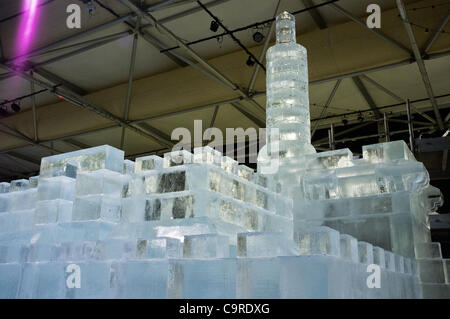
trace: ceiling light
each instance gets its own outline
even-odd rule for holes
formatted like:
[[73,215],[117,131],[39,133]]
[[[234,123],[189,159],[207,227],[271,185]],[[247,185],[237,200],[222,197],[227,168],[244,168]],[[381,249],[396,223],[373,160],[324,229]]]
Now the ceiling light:
[[361,113],[360,113],[358,117],[358,119],[361,123],[362,121],[363,123],[364,119]]
[[210,29],[212,32],[217,32],[218,28],[219,28],[219,24],[214,20],[212,22],[211,20]]
[[249,56],[246,62],[247,65],[250,66],[250,67],[254,65],[255,63],[252,58],[253,57]]
[[15,112],[17,113],[20,112],[21,108],[16,102],[13,102],[11,105],[11,109]]
[[262,41],[264,39],[264,35],[260,32],[258,31],[254,33],[253,36],[253,40],[258,43]]

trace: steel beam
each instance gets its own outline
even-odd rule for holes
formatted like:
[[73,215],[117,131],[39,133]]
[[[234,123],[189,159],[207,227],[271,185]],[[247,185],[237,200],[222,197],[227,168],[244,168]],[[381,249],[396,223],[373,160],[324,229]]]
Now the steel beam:
[[429,98],[433,106],[436,119],[439,129],[442,130],[444,129],[443,123],[436,100],[435,100],[433,91],[429,77],[420,51],[417,44],[410,22],[409,22],[405,7],[402,0],[396,0],[397,6],[409,39],[420,73]]
[[[378,133],[374,134],[367,135],[348,138],[345,138],[337,140],[335,140],[335,143],[344,143],[350,141],[364,140],[365,139],[379,137]],[[318,142],[314,142],[312,143],[314,147],[316,147],[322,145],[328,145],[329,143],[328,139],[327,137],[325,141]],[[391,136],[395,135],[400,134],[408,133],[408,129],[403,129],[405,130],[399,130],[390,132]],[[431,126],[425,126],[427,127],[422,127],[414,128],[414,131],[420,131],[432,129],[434,128]]]
[[[133,83],[135,67],[135,63],[137,51],[138,34],[136,33],[133,38],[133,42],[132,46],[130,62],[129,70],[128,85],[123,117],[124,121],[128,121],[129,111],[130,104],[131,100],[132,87]],[[122,128],[121,137],[120,147],[123,151],[124,142],[125,138],[125,128]]]
[[217,115],[217,114],[219,110],[219,106],[216,106],[214,109],[214,111],[211,119],[210,126],[208,127],[212,128],[214,125]]
[[353,14],[334,3],[330,3],[329,6],[342,14],[348,18],[359,24],[365,28],[367,30],[373,33],[382,39],[390,43],[396,47],[407,53],[409,55],[411,55],[411,51],[406,47],[402,44],[386,35],[382,32],[374,28],[368,28],[366,23],[362,21],[357,17],[356,18]]
[[[326,29],[327,27],[327,25],[324,18],[322,16],[318,10],[318,9],[315,8],[308,11],[311,17],[319,28],[320,29]],[[314,4],[312,0],[302,0],[302,2],[306,9],[314,6]]]
[[197,53],[184,43],[184,41],[177,36],[171,31],[157,20],[150,14],[144,11],[128,0],[116,0],[133,11],[139,16],[153,24],[159,27],[160,30],[173,40],[191,56],[195,60],[218,79],[232,89],[239,92],[243,96],[247,97],[247,94],[244,92],[235,84],[213,66],[211,65],[198,55]]
[[8,152],[8,156],[9,155],[20,160],[30,163],[35,165],[40,166],[40,160],[35,159],[17,152],[13,152]]
[[313,129],[311,133],[311,139],[312,139],[317,129],[320,119],[321,119],[325,116],[326,112],[332,101],[335,95],[336,91],[337,91],[342,80],[340,79],[339,79],[334,86],[324,106],[318,119],[314,124]]
[[[402,103],[407,99],[404,99],[400,97],[394,93],[371,78],[364,74],[360,76],[360,77],[373,85],[379,89],[392,97],[398,101],[398,102]],[[436,124],[436,121],[431,117],[425,113],[422,112],[413,106],[411,106],[412,110],[419,114],[423,117],[430,121],[431,123]]]
[[414,153],[415,152],[414,137],[414,130],[412,120],[410,105],[410,100],[408,99],[406,103],[406,107],[408,123],[409,137],[410,150]]
[[[275,29],[275,24],[273,21],[267,33],[262,49],[258,58],[259,61],[263,61],[269,44]],[[250,81],[249,83],[247,92],[250,94],[252,93],[256,78],[260,68],[259,64],[255,64]],[[274,19],[276,17],[279,7],[281,0],[278,0],[275,11],[274,15]]]
[[60,153],[60,152],[52,148],[35,141],[19,131],[15,129],[10,127],[4,123],[0,121],[0,126],[14,133],[10,133],[3,131],[1,131],[1,133],[20,139],[32,145],[38,146],[47,150],[54,152]]
[[385,141],[388,142],[390,141],[390,136],[389,127],[388,118],[386,113],[383,113],[384,130],[385,132]]
[[80,149],[84,149],[91,148],[92,146],[81,142],[73,139],[72,138],[68,138],[63,140],[63,142],[72,146],[74,146]]
[[[256,58],[252,52],[248,50],[248,48],[244,45],[242,43],[222,22],[217,16],[216,16],[207,8],[204,5],[200,0],[197,0],[198,5],[203,8],[203,9],[213,20],[217,22],[220,27],[226,32],[239,47],[245,51],[247,55],[251,57],[254,61],[257,64],[265,71],[266,71],[265,66],[261,63],[259,59]],[[125,0],[128,1],[130,0]]]
[[95,105],[76,93],[69,90],[65,90],[51,85],[43,81],[31,77],[27,74],[21,71],[15,70],[10,67],[7,67],[12,71],[16,72],[17,75],[29,81],[33,81],[34,82],[41,87],[48,89],[49,92],[54,95],[60,97],[66,101],[75,105],[89,110],[95,113],[100,116],[112,121],[118,124],[131,130],[140,135],[157,141],[163,145],[168,146],[172,146],[174,143],[170,140],[165,139],[157,134],[155,134],[157,130],[155,129],[150,132],[144,131],[131,125],[107,111]]
[[123,16],[116,19],[103,24],[97,26],[83,32],[78,33],[47,45],[24,54],[6,60],[4,63],[8,64],[28,58],[28,57],[37,55],[58,47],[65,44],[79,39],[100,31],[106,29],[123,22],[135,16],[135,15],[131,13]]
[[[367,126],[373,123],[374,122],[365,122],[353,127],[337,133],[334,133],[334,137],[338,137],[362,128]],[[323,142],[328,143],[328,137],[324,138],[322,138],[313,142],[313,145],[318,143],[319,144]]]
[[369,106],[373,111],[377,119],[382,117],[382,115],[373,99],[369,93],[367,89],[358,76],[356,76],[352,78],[352,79],[362,96]]
[[[250,100],[248,101],[263,110],[265,109],[252,99],[252,96],[249,96],[244,90],[234,83],[223,74],[217,69],[202,58],[192,49],[187,45],[178,37],[171,31],[163,25],[150,14],[144,11],[128,0],[116,0],[136,13],[140,17],[152,23],[156,26],[158,26],[160,30],[173,40],[190,55],[193,59],[197,61],[199,65],[203,67],[207,75],[212,75],[213,79],[236,92],[243,97],[244,97]],[[184,62],[186,62],[192,66],[198,69],[199,66],[188,60]]]
[[107,39],[95,42],[91,44],[84,46],[80,48],[60,55],[43,61],[32,65],[33,68],[40,67],[60,61],[74,56],[105,45],[113,42],[117,40],[128,36],[133,33],[130,31],[126,31],[124,32],[120,32],[108,37]]
[[438,37],[441,32],[448,22],[450,18],[450,10],[448,10],[447,13],[442,20],[438,26],[435,30],[435,31],[430,37],[425,44],[422,51],[422,55],[426,55],[435,41]]
[[264,128],[265,126],[265,122],[260,120],[260,119],[248,112],[244,106],[238,102],[229,103],[245,116],[249,119],[260,128]]
[[[34,140],[37,141],[38,141],[38,137],[37,120],[36,108],[35,89],[34,82],[30,80],[30,84],[31,96],[30,95],[32,106],[32,117],[34,136]],[[33,77],[33,71],[30,71],[30,76]]]
[[[74,92],[79,95],[85,95],[87,92],[83,89],[72,83],[64,79],[57,75],[42,68],[33,68],[34,73],[37,74],[43,78],[55,84],[58,84]],[[31,82],[33,82],[32,79]]]

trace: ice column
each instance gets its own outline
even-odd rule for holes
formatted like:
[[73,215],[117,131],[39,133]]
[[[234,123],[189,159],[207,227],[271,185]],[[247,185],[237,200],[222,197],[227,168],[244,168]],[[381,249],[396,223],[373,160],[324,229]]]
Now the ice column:
[[307,50],[296,42],[295,29],[295,17],[286,11],[276,17],[276,44],[267,51],[267,72],[266,76],[267,98],[266,122],[268,147],[270,148],[271,137],[270,128],[279,128],[280,149],[280,158],[294,158],[299,156],[316,152],[311,143],[308,86]]

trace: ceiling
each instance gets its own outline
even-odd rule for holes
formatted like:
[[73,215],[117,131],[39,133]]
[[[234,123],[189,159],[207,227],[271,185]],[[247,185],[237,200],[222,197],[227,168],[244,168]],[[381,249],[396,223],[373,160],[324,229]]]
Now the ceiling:
[[[248,53],[227,35],[193,44],[189,43],[219,34],[224,30],[214,33],[209,28],[212,17],[195,2],[189,0],[131,1],[148,11],[161,25],[130,15],[134,12],[117,0],[94,0],[94,12],[89,14],[87,5],[77,0],[39,1],[35,31],[22,59],[19,48],[24,42],[20,34],[26,13],[22,13],[22,1],[1,1],[0,6],[0,38],[2,55],[0,69],[0,104],[6,101],[8,115],[0,117],[0,180],[9,180],[37,174],[41,157],[103,144],[121,147],[122,123],[129,125],[125,132],[123,148],[127,157],[132,158],[145,154],[166,152],[170,148],[159,139],[169,139],[174,128],[185,127],[192,131],[195,120],[203,120],[204,129],[211,124],[224,130],[228,127],[262,127],[265,120],[265,73],[258,71],[252,92],[247,91],[255,66],[247,66]],[[441,135],[448,125],[446,116],[450,111],[450,54],[450,26],[445,24],[428,51],[423,53],[423,48],[449,14],[450,4],[440,0],[404,1],[418,47],[422,51],[424,63],[444,126],[440,128],[434,123],[436,116],[404,25],[394,0],[368,1],[341,0],[334,3],[348,12],[346,16],[330,4],[296,14],[297,41],[308,49],[310,86],[309,91],[312,124],[319,122],[313,141],[318,150],[327,150],[328,130],[332,123],[340,137],[336,140],[377,134],[377,112],[386,113],[396,122],[391,122],[392,139],[407,138],[404,99],[411,99],[416,129],[423,127],[422,132]],[[202,0],[229,31],[273,19],[279,0]],[[398,43],[393,44],[351,19],[349,15],[362,21],[367,17],[366,8],[372,2],[381,6],[382,28],[376,31]],[[256,43],[252,37],[256,30],[267,36],[271,23],[233,33],[256,58],[261,54],[263,43]],[[281,0],[278,11],[295,12],[327,1]],[[68,29],[66,7],[72,3],[79,3],[82,9],[81,29]],[[178,43],[164,32],[164,26],[206,63],[207,67],[193,58],[193,53],[181,48],[162,53],[161,49],[176,47]],[[243,90],[245,97],[213,77],[208,66],[212,66],[225,78]],[[362,144],[377,142],[378,138],[373,136],[352,144],[342,141],[339,147],[349,147],[358,155]],[[136,55],[132,86],[128,89],[133,42],[133,29],[137,30]],[[327,110],[322,111],[338,81],[338,86]],[[8,107],[15,100],[22,110],[16,113]],[[365,123],[369,125],[345,134],[341,132]],[[126,120],[124,111],[130,91],[129,116]],[[33,104],[36,116],[36,137],[33,118]],[[30,69],[37,82],[30,82]],[[129,14],[129,19],[116,20]],[[92,108],[101,109],[101,115]]]

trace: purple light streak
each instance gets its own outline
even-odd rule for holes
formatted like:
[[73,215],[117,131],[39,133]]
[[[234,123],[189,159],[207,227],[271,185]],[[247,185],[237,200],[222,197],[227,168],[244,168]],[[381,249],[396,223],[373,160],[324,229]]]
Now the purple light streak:
[[27,53],[29,49],[35,34],[38,14],[38,0],[23,0],[23,4],[22,8],[25,13],[22,15],[17,36],[17,40],[16,57]]

